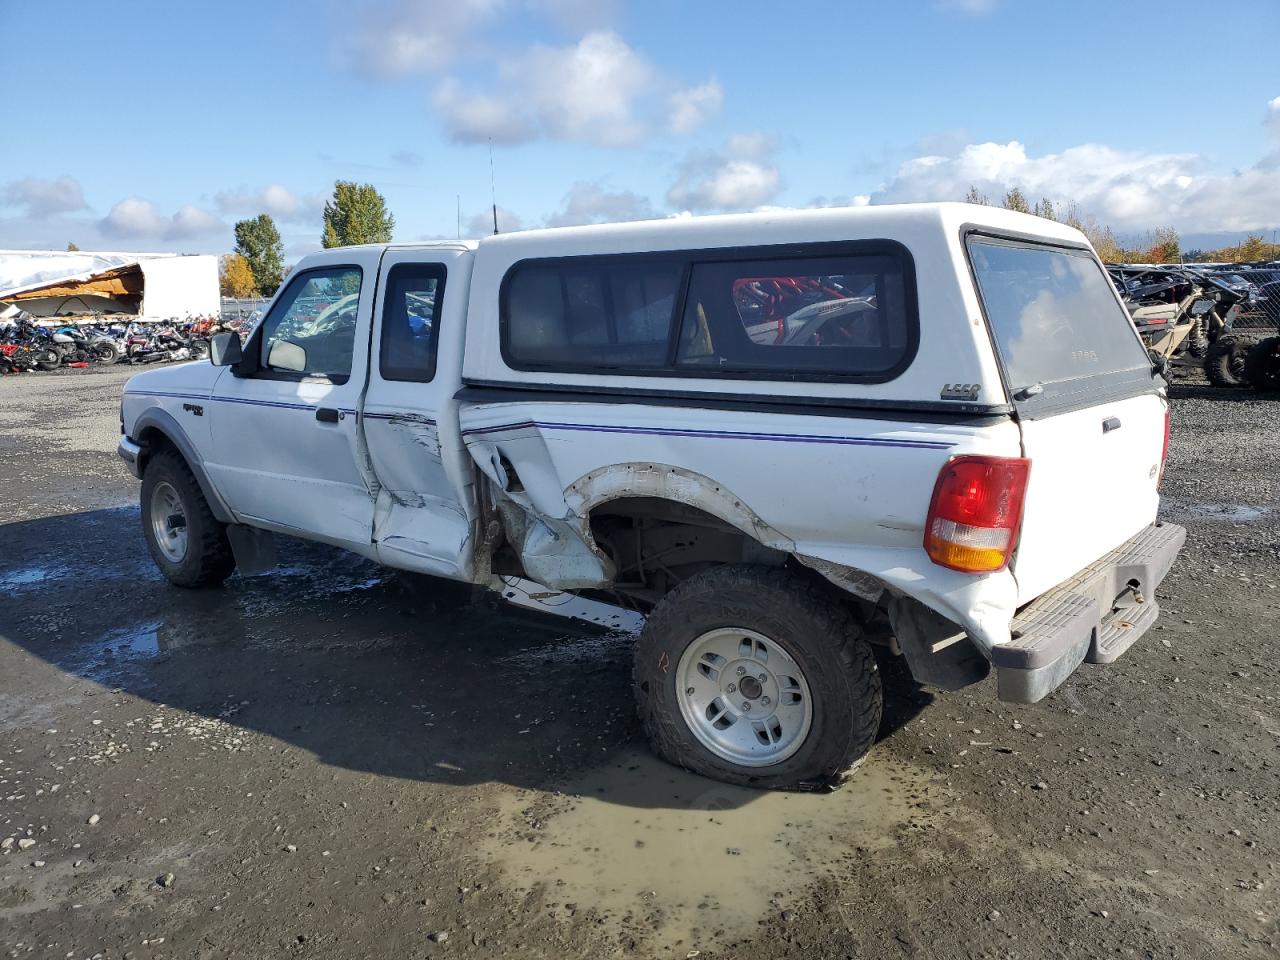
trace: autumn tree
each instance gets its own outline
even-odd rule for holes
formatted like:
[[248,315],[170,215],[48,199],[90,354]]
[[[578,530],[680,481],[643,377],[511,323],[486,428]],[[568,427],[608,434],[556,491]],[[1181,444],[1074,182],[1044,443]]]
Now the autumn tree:
[[1173,227],[1159,227],[1147,239],[1144,259],[1151,263],[1174,263],[1180,260],[1180,240],[1179,235]]
[[236,253],[243,257],[252,273],[254,285],[262,296],[272,296],[280,285],[283,274],[283,247],[280,234],[272,218],[264,213],[254,218],[240,221],[235,224]]
[[1002,203],[1004,208],[1011,211],[1023,213],[1031,213],[1031,208],[1024,195],[1019,188],[1015,186],[1006,193]]
[[77,252],[81,249],[73,242],[68,242],[66,248],[67,252]]
[[984,194],[980,192],[976,186],[971,184],[964,198],[964,202],[972,204],[983,205],[990,205],[989,198]]
[[394,217],[387,209],[385,200],[372,184],[358,184],[347,181],[336,181],[333,198],[326,202],[323,213],[324,226],[322,239],[323,247],[329,248],[359,244],[390,242],[395,223]]
[[258,289],[249,263],[245,257],[238,253],[232,253],[222,259],[220,275],[220,288],[222,297],[235,298],[252,298],[258,296]]

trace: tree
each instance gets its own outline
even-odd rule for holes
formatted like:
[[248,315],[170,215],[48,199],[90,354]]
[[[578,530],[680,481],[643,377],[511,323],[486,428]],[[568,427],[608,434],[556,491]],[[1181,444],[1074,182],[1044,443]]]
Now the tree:
[[1023,213],[1031,213],[1031,208],[1021,190],[1015,186],[1008,191],[1005,196],[1003,202],[1003,207],[1008,210]]
[[990,202],[987,196],[979,191],[975,185],[970,185],[969,189],[964,198],[964,202],[981,205],[989,205]]
[[280,285],[283,273],[283,246],[279,232],[272,218],[264,213],[255,218],[240,221],[235,224],[236,252],[246,260],[253,277],[254,284],[261,295],[272,296]]
[[1159,227],[1148,238],[1144,259],[1151,263],[1175,263],[1180,261],[1180,240],[1179,235],[1173,227]]
[[336,181],[333,199],[326,202],[323,213],[324,227],[322,241],[325,248],[368,243],[390,243],[395,222],[393,215],[387,210],[385,200],[371,184],[358,184],[347,181]]
[[68,242],[66,248],[67,252],[77,252],[81,249],[73,242]]
[[1051,201],[1046,198],[1042,198],[1034,207],[1032,212],[1037,216],[1050,220],[1057,220],[1055,209]]
[[252,298],[258,296],[258,289],[249,262],[240,253],[233,253],[224,257],[221,264],[220,279],[221,296],[231,298]]

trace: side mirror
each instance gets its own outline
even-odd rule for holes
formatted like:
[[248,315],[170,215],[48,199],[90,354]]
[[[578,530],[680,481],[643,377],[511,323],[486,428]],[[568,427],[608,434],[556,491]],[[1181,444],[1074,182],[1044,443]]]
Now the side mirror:
[[243,357],[241,341],[238,334],[234,332],[219,333],[210,339],[210,361],[215,366],[233,366],[239,363]]
[[304,373],[307,368],[306,350],[297,344],[284,340],[278,340],[273,342],[268,354],[268,366],[274,369],[291,372]]

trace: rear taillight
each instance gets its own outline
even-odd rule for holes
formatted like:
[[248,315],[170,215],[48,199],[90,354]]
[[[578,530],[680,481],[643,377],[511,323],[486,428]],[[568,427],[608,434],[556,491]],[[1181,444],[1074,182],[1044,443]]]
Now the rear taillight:
[[939,473],[926,522],[924,546],[931,560],[939,565],[963,572],[983,573],[1001,570],[1007,565],[1017,542],[1030,467],[1028,459],[975,456],[960,456],[949,461]]
[[1171,411],[1170,407],[1166,405],[1164,420],[1164,427],[1161,458],[1157,484],[1157,490],[1162,482],[1168,455],[1171,427]]

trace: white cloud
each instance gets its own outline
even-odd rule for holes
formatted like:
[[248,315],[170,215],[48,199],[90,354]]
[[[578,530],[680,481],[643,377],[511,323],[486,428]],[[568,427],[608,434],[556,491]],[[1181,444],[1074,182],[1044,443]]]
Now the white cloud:
[[[630,146],[657,132],[659,123],[676,133],[689,133],[720,109],[724,92],[714,78],[699,86],[680,87],[613,31],[599,30],[585,34],[576,44],[558,47],[539,44],[498,63],[496,81],[487,89],[466,88],[456,77],[446,77],[438,84],[432,102],[452,139],[466,143],[522,143],[541,137],[613,147]],[[661,102],[665,90],[665,112]]]
[[609,191],[598,183],[581,181],[574,184],[564,198],[562,210],[545,218],[548,226],[565,226],[604,222],[615,222],[653,218],[655,214],[648,199],[631,191]]
[[452,78],[445,79],[437,90],[433,103],[444,117],[449,134],[457,141],[515,143],[533,138],[537,132],[554,139],[586,142],[609,146],[625,146],[642,138],[645,127],[636,114],[637,101],[649,92],[659,76],[651,63],[612,32],[591,32],[574,45],[563,47],[536,45],[499,65],[499,83],[496,92],[467,92]]
[[1276,97],[1269,102],[1266,118],[1266,123],[1273,135],[1280,139],[1280,97]]
[[29,177],[7,183],[0,190],[0,205],[25,208],[27,216],[35,218],[78,211],[87,208],[81,185],[76,179],[66,175],[53,179]]
[[675,134],[687,134],[702,126],[709,118],[719,112],[723,103],[723,91],[718,81],[713,77],[704,84],[675,91],[668,98],[668,127]]
[[432,4],[421,0],[368,0],[345,10],[350,22],[360,25],[342,44],[339,57],[348,67],[380,79],[393,79],[416,73],[441,70],[451,66],[468,48],[472,33],[502,7],[502,0],[452,0]]
[[1030,155],[1022,142],[969,144],[952,157],[924,156],[907,161],[874,195],[875,202],[960,199],[972,184],[994,200],[1016,184],[1031,201],[1044,196],[1059,204],[1073,202],[1119,230],[1145,230],[1167,223],[1185,232],[1232,231],[1275,228],[1280,205],[1280,172],[1265,161],[1251,168],[1224,174],[1209,173],[1207,161],[1197,154],[1124,151],[1105,145],[1087,144],[1040,156]]
[[115,204],[97,226],[104,236],[130,240],[158,240],[174,241],[209,235],[226,229],[225,224],[213,214],[195,206],[185,205],[171,216],[164,216],[151,201],[136,197],[130,197]]
[[227,215],[255,215],[265,212],[277,220],[288,221],[313,220],[319,218],[325,199],[323,194],[300,195],[281,184],[275,183],[256,190],[242,185],[237,188],[218,192],[214,196],[214,203],[218,210]]
[[781,175],[772,160],[777,142],[763,133],[732,135],[723,151],[694,151],[679,164],[677,179],[667,193],[668,203],[677,208],[693,211],[706,210],[737,210],[748,209],[769,203],[781,190]]
[[[492,208],[487,208],[481,212],[474,215],[463,222],[463,237],[476,238],[488,236],[494,234],[494,212]],[[514,232],[524,229],[524,223],[520,216],[499,205],[496,211],[499,230],[503,233]]]

